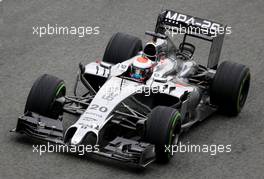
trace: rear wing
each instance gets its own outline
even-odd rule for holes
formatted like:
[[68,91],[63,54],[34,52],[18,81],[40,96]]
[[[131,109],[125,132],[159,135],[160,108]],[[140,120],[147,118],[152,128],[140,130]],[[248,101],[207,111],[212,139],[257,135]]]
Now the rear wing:
[[156,25],[155,32],[163,34],[167,33],[168,31],[173,33],[177,31],[183,33],[184,28],[184,38],[183,42],[185,42],[187,36],[190,36],[201,39],[211,42],[211,46],[208,59],[207,67],[212,69],[216,69],[218,65],[219,59],[220,56],[226,29],[226,25],[221,24],[216,22],[200,18],[188,15],[170,10],[167,10],[159,14]]

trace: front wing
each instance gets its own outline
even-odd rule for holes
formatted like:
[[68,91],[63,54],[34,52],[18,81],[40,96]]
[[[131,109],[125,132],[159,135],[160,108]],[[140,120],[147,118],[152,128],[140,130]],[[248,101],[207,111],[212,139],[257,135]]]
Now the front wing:
[[[147,143],[143,142],[139,142],[135,140],[127,139],[121,137],[117,137],[111,141],[105,146],[99,149],[101,151],[92,151],[92,153],[105,157],[127,163],[135,164],[144,167],[153,162],[155,159],[154,145]],[[56,120],[46,117],[33,113],[32,113],[21,116],[18,119],[17,125],[15,129],[11,130],[11,132],[16,132],[24,134],[31,137],[45,141],[51,142],[62,145],[69,145],[64,142],[63,127],[61,119]]]

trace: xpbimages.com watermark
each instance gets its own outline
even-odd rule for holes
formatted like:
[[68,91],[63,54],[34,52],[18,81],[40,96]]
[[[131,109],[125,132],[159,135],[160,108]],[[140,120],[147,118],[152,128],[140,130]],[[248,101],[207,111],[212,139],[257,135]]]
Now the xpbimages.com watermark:
[[208,153],[209,155],[213,155],[213,156],[218,154],[219,153],[229,153],[232,151],[231,144],[227,145],[218,144],[213,144],[209,145],[205,144],[204,145],[192,144],[186,143],[188,144],[184,144],[180,142],[176,145],[166,145],[165,148],[165,152],[168,152],[172,154],[173,155],[177,153]]
[[35,145],[32,146],[33,148],[32,152],[34,153],[38,153],[40,156],[44,154],[45,153],[54,153],[52,152],[59,153],[76,153],[79,155],[84,155],[85,153],[98,152],[99,152],[99,145],[69,145],[53,144],[48,142],[47,144]]
[[33,26],[32,29],[32,34],[37,36],[40,37],[56,35],[71,35],[79,37],[83,37],[91,35],[99,35],[100,33],[100,27],[98,26],[60,26],[56,24],[54,25],[46,24],[48,25],[42,26]]

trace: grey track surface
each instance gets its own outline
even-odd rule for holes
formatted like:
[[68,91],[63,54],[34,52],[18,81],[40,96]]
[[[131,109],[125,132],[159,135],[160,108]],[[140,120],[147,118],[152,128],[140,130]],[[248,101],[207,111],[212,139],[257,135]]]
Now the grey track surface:
[[[263,57],[264,35],[264,19],[263,15],[264,5],[264,0],[217,0],[213,1],[207,0],[166,0],[165,7],[175,9],[193,15],[211,19],[231,25],[233,33],[225,38],[222,54],[222,59],[230,60],[248,65],[252,74],[252,83],[247,103],[241,114],[235,118],[230,118],[218,115],[211,118],[194,127],[183,136],[183,142],[194,144],[232,144],[232,153],[222,153],[212,156],[207,153],[180,153],[176,155],[169,165],[163,166],[154,163],[144,170],[140,170],[118,163],[96,157],[83,158],[78,156],[58,153],[47,153],[41,156],[32,152],[32,145],[38,143],[27,138],[9,133],[8,130],[15,127],[17,116],[22,114],[27,95],[34,80],[43,73],[53,74],[65,80],[70,94],[79,62],[85,63],[102,57],[107,41],[114,32],[119,31],[133,34],[147,41],[144,34],[145,30],[153,30],[157,16],[162,6],[160,1],[86,0],[33,0],[3,0],[3,12],[4,24],[0,23],[0,126],[0,178],[135,178],[264,178],[264,123],[263,119],[264,113],[264,64]],[[72,36],[53,36],[41,38],[32,35],[32,26],[44,26],[48,24],[69,25],[83,25],[100,26],[100,35],[81,38]]]

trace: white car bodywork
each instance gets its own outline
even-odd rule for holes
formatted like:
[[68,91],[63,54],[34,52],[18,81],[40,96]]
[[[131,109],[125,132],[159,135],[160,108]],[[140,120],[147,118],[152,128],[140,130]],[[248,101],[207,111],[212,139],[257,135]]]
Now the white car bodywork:
[[[137,82],[124,78],[118,76],[130,69],[130,66],[134,59],[135,59],[142,55],[141,54],[121,63],[112,66],[108,70],[99,63],[93,62],[85,66],[85,73],[108,78],[104,84],[96,94],[86,111],[82,114],[77,122],[67,129],[66,133],[70,128],[77,128],[71,140],[71,144],[75,145],[79,144],[88,132],[92,132],[96,135],[98,140],[100,129],[111,119],[113,110],[125,99],[137,93],[142,93],[146,88],[160,93],[164,93],[173,97],[180,98],[186,92],[190,93],[194,92],[198,93],[199,88],[186,83],[183,77],[184,77],[195,68],[195,62],[191,61],[183,62],[177,61],[172,58],[165,58],[158,62],[155,67],[152,76],[147,80],[145,84]],[[200,100],[198,96],[196,100]],[[184,113],[183,109],[182,113]]]

